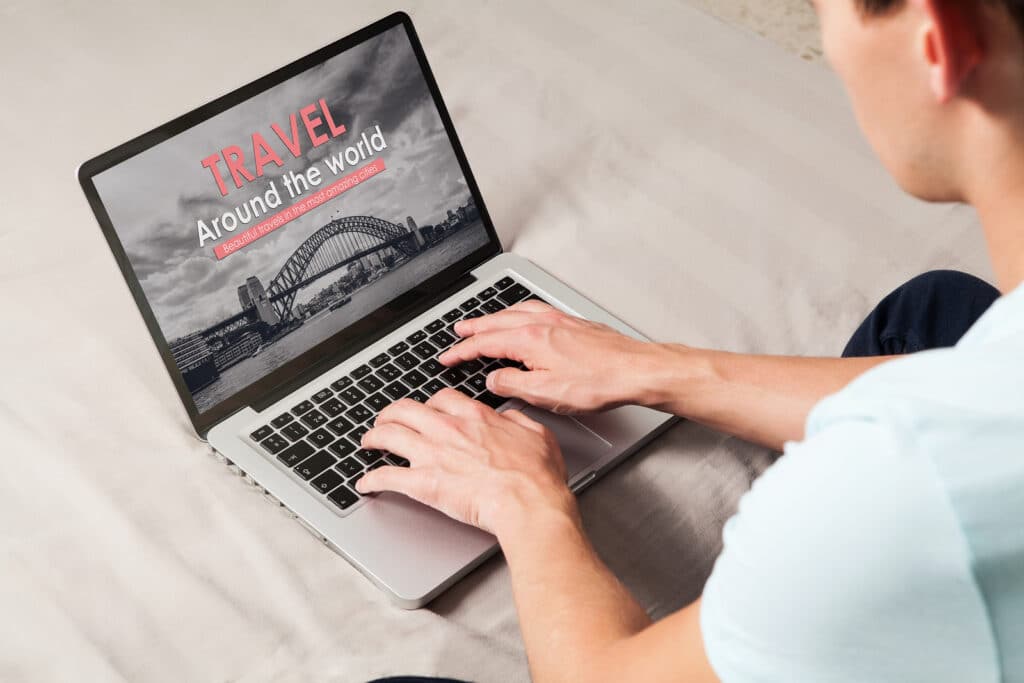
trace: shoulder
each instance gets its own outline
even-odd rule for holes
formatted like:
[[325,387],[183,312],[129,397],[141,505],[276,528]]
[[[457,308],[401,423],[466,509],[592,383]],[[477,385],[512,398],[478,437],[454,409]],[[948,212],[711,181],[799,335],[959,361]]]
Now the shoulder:
[[928,458],[901,448],[902,434],[871,419],[836,421],[801,444],[790,444],[785,455],[753,486],[724,530],[724,548],[705,589],[701,624],[710,660],[724,681],[767,680],[813,680],[817,681],[996,680],[993,647],[985,609],[971,572],[969,556],[958,523]]

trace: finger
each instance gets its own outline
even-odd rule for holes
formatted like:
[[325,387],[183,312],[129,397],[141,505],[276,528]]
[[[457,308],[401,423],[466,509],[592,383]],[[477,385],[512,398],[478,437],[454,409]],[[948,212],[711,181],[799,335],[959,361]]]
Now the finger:
[[437,446],[423,434],[400,424],[392,422],[373,427],[362,436],[361,447],[368,450],[385,450],[407,458],[415,465],[432,459],[437,453]]
[[505,358],[519,361],[523,361],[530,351],[527,336],[524,332],[529,327],[517,327],[508,329],[479,333],[469,337],[450,348],[437,358],[442,364],[450,366],[480,357]]
[[[528,303],[540,304],[540,308],[534,307],[519,307],[524,301],[510,308],[496,313],[475,318],[464,319],[455,324],[454,329],[460,336],[465,337],[484,332],[516,327],[537,322],[539,316],[546,314],[556,314],[557,310],[550,306],[536,301],[532,301]],[[547,319],[554,319],[556,315],[549,315]]]
[[487,411],[494,412],[491,408],[479,402],[452,388],[445,388],[435,394],[428,399],[426,406],[451,416],[463,419],[482,419]]
[[541,424],[518,410],[512,409],[503,411],[499,414],[504,418],[508,419],[518,425],[540,434],[544,433],[545,427]]
[[537,370],[526,371],[510,367],[508,368],[500,368],[489,373],[486,378],[486,386],[489,391],[503,397],[514,397],[528,399],[543,397],[541,389],[548,375],[545,371]]
[[402,494],[427,505],[434,505],[437,497],[437,475],[433,470],[385,466],[370,471],[363,475],[356,483],[356,488],[360,493],[365,494],[383,491],[391,491]]
[[527,299],[514,304],[507,310],[517,310],[539,312],[557,311],[559,310],[545,302],[534,299]]
[[435,410],[422,403],[405,398],[388,405],[380,412],[374,422],[374,426],[390,423],[396,423],[423,434],[434,434],[445,429],[446,425],[445,418]]

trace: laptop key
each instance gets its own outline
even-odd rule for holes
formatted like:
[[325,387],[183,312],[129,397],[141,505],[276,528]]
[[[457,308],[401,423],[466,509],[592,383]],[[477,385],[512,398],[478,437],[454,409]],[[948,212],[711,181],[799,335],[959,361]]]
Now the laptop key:
[[366,401],[367,405],[376,412],[379,412],[391,403],[391,399],[384,396],[380,391],[369,396]]
[[320,405],[320,410],[325,413],[329,417],[334,417],[342,413],[345,409],[345,405],[335,397],[332,398]]
[[472,310],[478,306],[480,302],[477,298],[472,298],[460,304],[460,308],[465,312]]
[[365,425],[362,425],[353,430],[348,434],[347,438],[351,441],[357,445],[361,445],[362,438],[369,429],[369,427]]
[[374,392],[378,390],[383,386],[383,382],[375,376],[371,375],[359,381],[359,387],[368,392]]
[[253,440],[258,442],[261,441],[273,433],[273,429],[270,425],[265,425],[254,431],[249,435]]
[[307,400],[298,404],[291,409],[291,411],[294,415],[299,416],[306,412],[310,410],[314,407],[312,402]]
[[420,366],[419,370],[431,377],[432,377],[444,371],[447,368],[434,358],[428,359]]
[[506,308],[499,302],[495,299],[490,300],[486,301],[481,305],[482,310],[486,313],[492,314],[500,311]]
[[462,382],[466,376],[459,368],[446,368],[440,375],[440,379],[452,386],[454,386]]
[[409,394],[406,398],[422,403],[426,403],[428,396],[421,391],[415,390]]
[[402,371],[398,369],[395,365],[388,363],[377,370],[376,376],[386,381],[393,381],[401,375]]
[[372,417],[374,413],[365,406],[361,404],[352,407],[349,411],[346,412],[346,417],[350,419],[355,424],[359,424]]
[[422,361],[410,353],[406,352],[394,359],[394,363],[396,364],[404,370],[410,370],[418,365]]
[[388,349],[388,353],[392,356],[397,356],[407,351],[409,346],[406,342],[402,341],[392,346]]
[[385,458],[391,464],[395,466],[402,467],[409,467],[411,463],[405,458],[394,454],[390,454]]
[[423,341],[427,337],[426,333],[422,330],[417,330],[417,331],[408,336],[405,340],[410,344],[417,344]]
[[287,447],[288,447],[289,443],[285,438],[277,434],[273,434],[260,443],[263,448],[272,454],[277,454]]
[[476,399],[492,408],[496,409],[509,400],[508,398],[498,396],[489,391],[485,391],[477,396]]
[[516,283],[511,277],[506,276],[501,279],[495,284],[495,288],[499,290],[503,290]]
[[304,460],[315,452],[314,447],[305,441],[298,441],[277,455],[278,459],[289,467],[293,467]]
[[327,494],[327,498],[338,507],[343,510],[347,509],[359,501],[359,496],[351,489],[344,485],[340,485],[329,493]]
[[346,433],[351,430],[354,426],[349,420],[342,416],[340,416],[327,423],[326,427],[339,436]]
[[477,359],[474,359],[461,363],[458,367],[466,373],[476,373],[482,370],[484,366],[483,362]]
[[424,341],[413,347],[412,351],[423,360],[431,358],[437,354],[437,349],[428,342]]
[[311,481],[309,484],[322,493],[327,493],[344,482],[344,477],[339,473],[332,469],[328,469]]
[[340,395],[345,402],[346,403],[351,406],[357,404],[363,400],[366,396],[359,388],[352,386],[354,387],[349,387],[342,391]]
[[369,365],[374,368],[378,368],[388,362],[389,362],[390,358],[386,353],[381,353],[373,358],[369,361]]
[[466,382],[466,384],[478,393],[486,390],[486,376],[484,375],[477,374],[470,377]]
[[470,398],[475,398],[477,392],[470,388],[465,385],[460,385],[453,388]]
[[396,381],[384,387],[383,392],[393,400],[397,400],[405,396],[411,390],[400,382]]
[[356,380],[363,378],[371,372],[371,369],[368,365],[364,364],[355,369],[350,373],[350,377]]
[[292,441],[297,441],[309,433],[308,429],[298,422],[295,422],[288,425],[281,430],[281,433],[288,437]]
[[321,390],[314,394],[312,398],[314,402],[318,404],[323,402],[327,400],[333,396],[333,393],[330,389],[326,388]]
[[383,456],[383,452],[375,449],[359,449],[354,453],[355,457],[367,465],[371,465],[380,460]]
[[425,329],[427,333],[435,333],[440,330],[444,328],[445,324],[442,320],[438,319],[431,322],[426,325],[424,329]]
[[442,319],[447,322],[450,323],[460,319],[462,314],[462,311],[458,309],[454,309],[442,315]]
[[318,429],[310,434],[307,438],[314,446],[320,448],[325,448],[335,440],[335,437],[325,429]]
[[327,448],[330,451],[339,457],[345,457],[356,451],[358,447],[345,437],[336,441]]
[[446,331],[441,331],[430,337],[430,342],[435,345],[438,349],[442,349],[446,348],[455,342],[455,338]]
[[477,294],[477,298],[482,301],[489,299],[497,294],[497,290],[493,287],[488,287]]
[[344,459],[335,466],[338,471],[346,477],[351,477],[362,471],[363,465],[353,457],[350,456]]
[[430,381],[421,387],[421,391],[429,397],[448,386],[436,378]]
[[510,306],[515,303],[525,298],[531,294],[530,290],[523,286],[517,283],[497,295],[500,300]]
[[289,413],[283,413],[277,417],[272,420],[271,423],[275,428],[280,428],[294,420],[294,417]]
[[481,317],[485,314],[478,309],[475,309],[465,314],[463,319],[469,319]]
[[300,420],[310,427],[315,428],[325,424],[328,420],[324,414],[317,410],[312,410],[301,417]]
[[417,388],[418,387],[427,381],[427,377],[421,372],[417,370],[413,370],[404,374],[401,379],[403,383],[413,388]]
[[334,382],[329,386],[335,391],[339,392],[351,385],[353,383],[353,379],[351,377],[345,376]]
[[309,458],[294,468],[296,473],[303,479],[308,480],[332,466],[336,462],[336,458],[324,451],[320,451],[315,455]]

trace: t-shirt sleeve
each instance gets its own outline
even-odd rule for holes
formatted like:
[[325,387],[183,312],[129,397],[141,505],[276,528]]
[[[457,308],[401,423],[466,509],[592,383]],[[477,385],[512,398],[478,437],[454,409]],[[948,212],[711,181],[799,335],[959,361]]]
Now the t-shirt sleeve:
[[705,588],[700,619],[708,658],[723,683],[763,681],[829,682],[998,681],[996,658],[983,602],[971,572],[967,546],[930,462],[901,440],[899,432],[870,418],[835,422],[801,444],[788,444],[785,455],[756,482],[724,529],[724,549]]

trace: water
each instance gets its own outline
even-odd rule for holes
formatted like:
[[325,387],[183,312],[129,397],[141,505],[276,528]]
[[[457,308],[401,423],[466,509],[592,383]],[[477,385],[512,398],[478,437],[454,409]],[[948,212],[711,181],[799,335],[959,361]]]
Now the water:
[[[335,334],[423,280],[482,246],[486,243],[486,234],[479,220],[352,294],[351,302],[334,311],[318,314],[306,320],[302,326],[272,344],[265,346],[258,356],[251,357],[224,371],[216,382],[193,394],[199,412],[203,412]],[[311,284],[314,288],[327,286],[331,281],[329,277]]]

